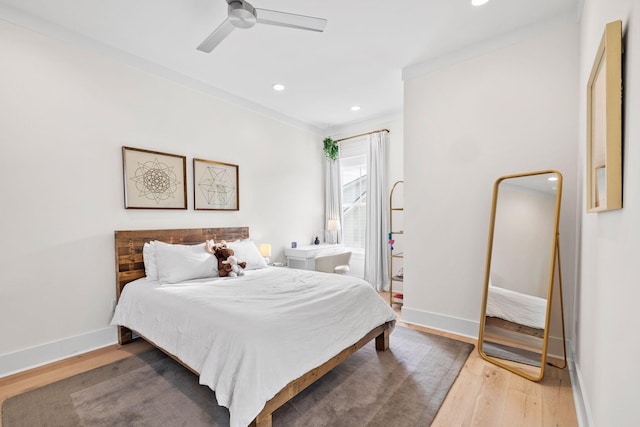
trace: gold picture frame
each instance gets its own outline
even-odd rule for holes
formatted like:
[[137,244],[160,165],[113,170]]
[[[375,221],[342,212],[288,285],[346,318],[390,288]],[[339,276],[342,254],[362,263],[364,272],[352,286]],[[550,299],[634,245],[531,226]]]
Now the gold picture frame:
[[194,186],[194,210],[226,210],[239,211],[239,166],[232,164],[195,158],[193,160]]
[[126,209],[187,209],[186,170],[186,157],[178,155],[122,146],[124,189],[124,203]]
[[622,208],[622,21],[618,20],[607,24],[596,56],[587,87],[587,158],[586,169],[587,191],[587,212],[600,212]]

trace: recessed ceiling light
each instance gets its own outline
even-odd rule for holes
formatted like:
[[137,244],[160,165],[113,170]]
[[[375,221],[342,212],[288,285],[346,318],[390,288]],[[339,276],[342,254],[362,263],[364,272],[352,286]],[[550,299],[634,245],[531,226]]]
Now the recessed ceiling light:
[[355,105],[351,107],[351,111],[358,111],[362,108],[359,106]]
[[278,91],[282,91],[286,88],[285,87],[283,84],[277,83],[272,86],[273,90]]
[[549,177],[548,180],[549,181],[556,181],[559,179],[555,176],[551,176],[553,177]]
[[471,0],[471,4],[474,6],[480,6],[485,4],[490,0]]

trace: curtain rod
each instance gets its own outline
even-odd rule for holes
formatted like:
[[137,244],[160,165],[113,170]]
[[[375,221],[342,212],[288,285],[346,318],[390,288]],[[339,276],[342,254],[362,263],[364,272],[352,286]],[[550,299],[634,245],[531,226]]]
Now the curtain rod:
[[373,131],[360,134],[343,138],[335,141],[335,142],[339,142],[355,138],[372,134],[380,132],[385,132],[389,133],[391,131],[388,129],[382,129],[374,131]]

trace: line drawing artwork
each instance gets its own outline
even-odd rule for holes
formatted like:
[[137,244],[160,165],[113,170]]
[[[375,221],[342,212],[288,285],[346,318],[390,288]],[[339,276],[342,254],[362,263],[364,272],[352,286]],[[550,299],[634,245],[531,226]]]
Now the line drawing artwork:
[[158,205],[163,201],[170,199],[175,199],[179,184],[181,184],[174,170],[174,167],[158,160],[158,157],[152,160],[143,162],[139,162],[134,175],[131,179],[135,184],[135,186],[138,191],[138,197],[152,200]]
[[208,205],[220,208],[230,207],[233,203],[233,198],[235,194],[235,187],[229,179],[229,170],[221,167],[207,166],[205,170],[202,174],[197,184],[203,197]]

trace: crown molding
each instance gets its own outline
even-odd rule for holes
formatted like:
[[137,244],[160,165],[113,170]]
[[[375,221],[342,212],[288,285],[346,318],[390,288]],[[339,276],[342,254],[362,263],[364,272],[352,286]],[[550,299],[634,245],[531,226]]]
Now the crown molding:
[[563,25],[572,24],[577,24],[581,7],[579,4],[576,8],[543,21],[538,22],[534,24],[484,40],[464,48],[403,68],[402,73],[402,77],[403,81],[430,73],[467,60],[519,43],[532,37]]
[[297,128],[320,134],[321,128],[296,119],[218,88],[156,63],[105,44],[76,32],[71,31],[61,26],[6,5],[0,5],[0,19],[12,24],[22,27],[48,37],[65,42],[124,64],[145,72],[206,94],[233,105]]

